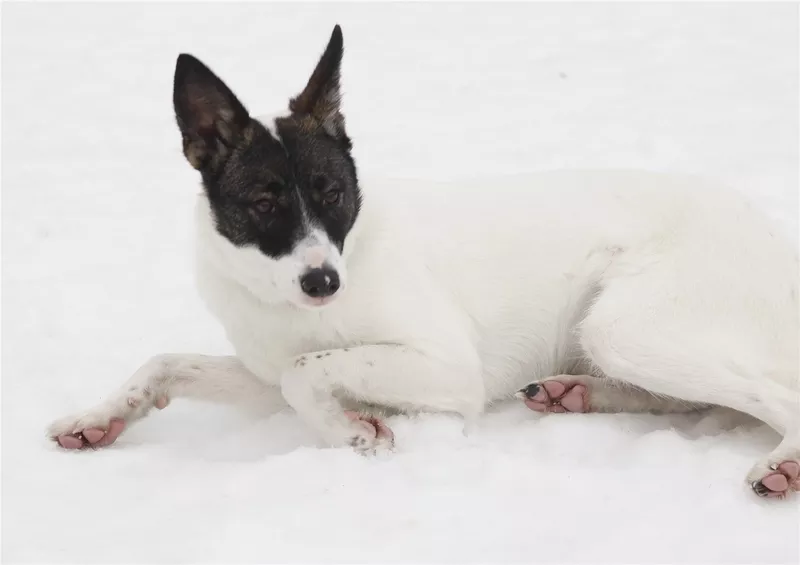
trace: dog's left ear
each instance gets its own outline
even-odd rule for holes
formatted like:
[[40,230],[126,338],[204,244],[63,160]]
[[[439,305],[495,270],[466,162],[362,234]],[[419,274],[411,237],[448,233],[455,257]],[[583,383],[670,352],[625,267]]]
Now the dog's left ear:
[[289,107],[294,114],[310,116],[319,122],[328,135],[337,139],[345,137],[345,129],[344,118],[340,110],[341,95],[340,88],[340,70],[343,53],[343,37],[341,27],[336,25],[333,31],[328,44],[316,67],[303,91],[290,101]]

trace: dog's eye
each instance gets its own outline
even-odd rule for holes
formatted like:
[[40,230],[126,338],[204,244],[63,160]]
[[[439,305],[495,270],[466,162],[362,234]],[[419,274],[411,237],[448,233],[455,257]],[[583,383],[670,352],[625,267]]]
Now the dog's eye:
[[341,190],[333,189],[323,194],[322,199],[323,204],[328,205],[333,205],[339,202],[341,194]]
[[260,213],[264,214],[271,213],[275,208],[274,203],[269,199],[265,198],[261,198],[253,203],[253,208]]
[[312,181],[312,187],[319,195],[320,200],[324,206],[330,206],[338,203],[340,199],[342,190],[339,189],[337,183],[323,175],[315,175]]

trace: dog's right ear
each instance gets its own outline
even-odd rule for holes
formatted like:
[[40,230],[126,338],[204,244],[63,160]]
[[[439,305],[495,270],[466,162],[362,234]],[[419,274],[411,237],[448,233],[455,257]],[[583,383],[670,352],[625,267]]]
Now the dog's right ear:
[[334,28],[327,46],[304,89],[300,94],[290,100],[290,109],[294,114],[302,116],[312,116],[332,138],[339,139],[346,137],[343,117],[341,113],[340,71],[343,55],[343,36],[341,27],[337,24]]
[[180,54],[177,60],[174,79],[173,103],[178,125],[182,134],[184,154],[191,165],[202,172],[215,172],[219,170],[244,133],[250,121],[249,114],[230,89],[211,70],[195,57],[187,54]]

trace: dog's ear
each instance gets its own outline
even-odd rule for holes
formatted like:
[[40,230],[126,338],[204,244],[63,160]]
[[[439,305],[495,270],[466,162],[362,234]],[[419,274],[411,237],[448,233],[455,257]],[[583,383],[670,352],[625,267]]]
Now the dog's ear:
[[215,172],[219,169],[239,141],[248,126],[250,119],[248,112],[228,87],[211,70],[195,57],[187,54],[180,54],[177,60],[174,79],[173,103],[178,125],[182,134],[184,154],[194,168],[204,172]]
[[340,138],[345,137],[345,124],[340,109],[341,94],[340,89],[340,70],[343,53],[343,37],[341,27],[336,24],[326,48],[303,91],[290,101],[290,110],[296,115],[313,117],[331,137]]

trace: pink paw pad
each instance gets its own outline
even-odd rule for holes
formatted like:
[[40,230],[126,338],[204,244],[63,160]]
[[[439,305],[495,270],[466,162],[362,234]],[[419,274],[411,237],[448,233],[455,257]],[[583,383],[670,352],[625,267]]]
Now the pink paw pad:
[[551,380],[531,384],[521,390],[517,394],[531,410],[548,413],[581,413],[590,411],[588,388],[577,380],[573,381],[566,379],[562,380]]
[[345,415],[352,421],[356,421],[370,431],[375,437],[388,440],[393,446],[394,442],[394,434],[390,428],[381,420],[373,416],[352,411],[345,411]]
[[55,438],[58,443],[62,448],[69,449],[81,449],[85,447],[104,447],[113,443],[125,428],[125,420],[114,419],[109,422],[108,430],[96,428],[89,428],[69,434],[63,434]]
[[754,481],[751,485],[754,491],[758,496],[770,498],[786,496],[790,490],[800,490],[800,462],[796,461],[785,461],[773,467],[773,471],[764,476],[760,480]]

